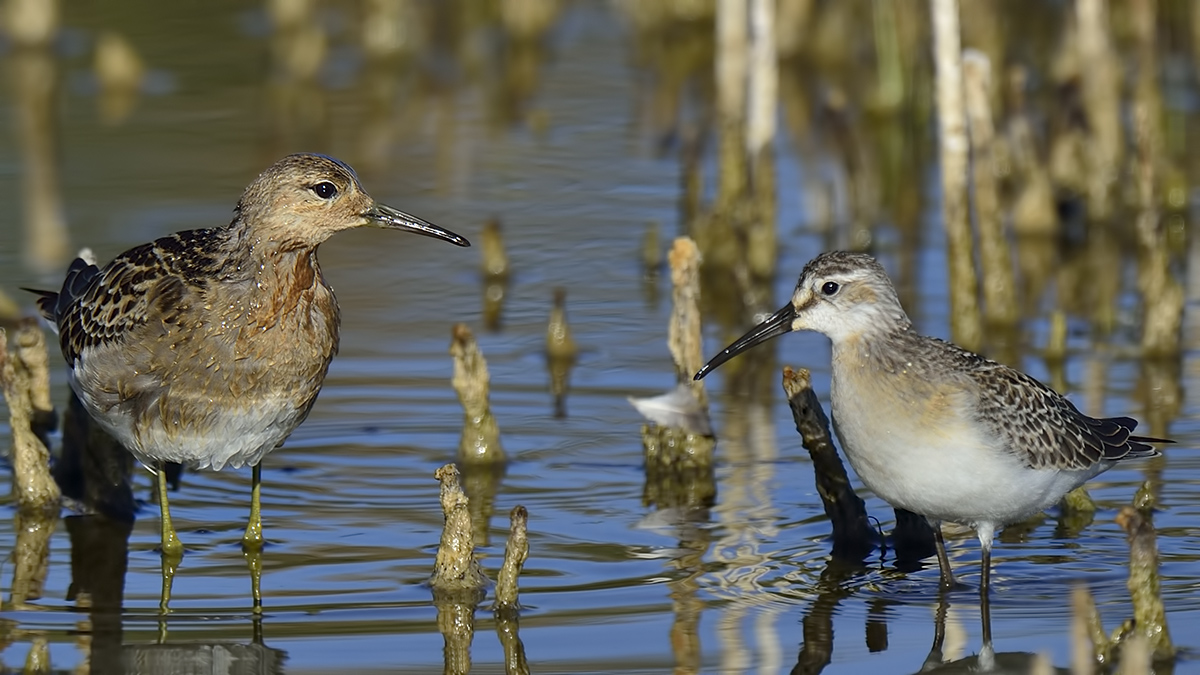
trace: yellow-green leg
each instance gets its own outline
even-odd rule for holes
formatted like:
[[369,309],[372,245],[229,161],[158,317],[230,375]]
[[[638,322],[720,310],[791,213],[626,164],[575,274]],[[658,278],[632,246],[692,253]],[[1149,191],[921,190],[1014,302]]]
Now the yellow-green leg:
[[251,549],[247,548],[244,552],[247,562],[250,574],[253,605],[253,611],[255,615],[260,615],[262,611],[261,580],[262,566],[262,554],[261,549]]
[[161,544],[163,557],[172,560],[177,563],[183,554],[183,546],[175,531],[170,516],[168,497],[168,489],[164,463],[159,462],[156,474],[161,523]]
[[[169,605],[172,587],[177,565],[181,558],[164,555],[161,562],[162,585],[160,595],[160,614],[164,615],[169,612]],[[166,625],[165,620],[161,620],[159,625],[161,641],[165,641],[166,633]]]
[[243,547],[249,568],[252,586],[253,610],[255,614],[260,614],[262,610],[261,591],[261,582],[262,561],[261,554],[264,541],[262,530],[260,498],[261,494],[261,463],[252,467],[252,489],[250,518],[243,539]]
[[251,507],[249,521],[243,539],[243,546],[246,551],[260,551],[263,546],[263,538],[260,505],[261,471],[261,463],[252,467],[252,484]]

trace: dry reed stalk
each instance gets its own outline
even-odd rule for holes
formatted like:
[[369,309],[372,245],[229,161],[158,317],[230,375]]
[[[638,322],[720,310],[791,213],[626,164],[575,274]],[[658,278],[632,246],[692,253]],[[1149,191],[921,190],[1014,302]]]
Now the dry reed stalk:
[[34,431],[35,408],[32,401],[38,396],[33,393],[38,380],[25,366],[20,357],[21,347],[9,352],[6,332],[0,329],[0,385],[8,405],[13,443],[10,455],[13,468],[14,491],[19,509],[31,512],[57,512],[61,494],[49,471],[49,451]]
[[686,383],[701,406],[707,406],[707,396],[703,381],[694,381],[693,376],[704,364],[701,314],[700,307],[701,291],[700,282],[701,254],[695,242],[686,236],[675,239],[667,256],[671,274],[673,306],[668,328],[668,346],[676,367],[677,378],[680,383]]
[[1102,645],[1106,642],[1102,627],[1097,632],[1098,615],[1091,593],[1082,585],[1077,585],[1072,592],[1071,599],[1072,615],[1070,627],[1071,654],[1070,663],[1072,675],[1093,675]]
[[935,51],[937,103],[942,191],[942,216],[946,234],[953,339],[967,349],[978,350],[982,342],[982,330],[977,295],[978,284],[974,265],[968,201],[968,147],[961,62],[959,7],[958,0],[931,0]]
[[566,403],[571,371],[576,363],[578,348],[567,320],[566,307],[566,289],[557,286],[554,291],[551,311],[547,326],[546,339],[546,356],[554,413],[557,418],[567,417]]
[[510,609],[514,610],[519,606],[518,599],[519,594],[518,581],[529,551],[527,531],[528,513],[524,506],[519,505],[514,507],[510,513],[510,530],[502,566],[497,578],[495,593],[497,610]]
[[443,530],[430,583],[436,593],[481,593],[488,581],[475,556],[474,538],[468,506],[468,499],[460,486],[458,469],[452,464],[445,464],[434,473],[440,484],[440,500],[444,516]]
[[1087,176],[1088,210],[1090,219],[1101,220],[1108,218],[1112,212],[1111,192],[1116,180],[1123,152],[1123,138],[1120,115],[1120,66],[1110,44],[1107,0],[1075,0],[1080,70],[1083,100],[1091,138],[1086,147],[1088,167]]
[[978,225],[984,306],[984,315],[989,323],[1006,326],[1015,324],[1020,319],[1017,299],[1012,256],[1002,223],[996,173],[993,160],[994,128],[990,104],[991,78],[991,64],[985,53],[967,49],[962,56],[966,108],[969,124],[971,151],[971,168]]
[[745,107],[747,94],[749,23],[745,0],[717,0],[716,19],[717,40],[715,62],[719,135],[719,160],[720,172],[717,201],[718,205],[729,204],[744,194],[747,181],[747,167],[745,153]]
[[1133,108],[1134,134],[1136,152],[1133,170],[1137,187],[1139,212],[1136,221],[1136,231],[1140,249],[1138,281],[1143,300],[1143,310],[1141,346],[1145,357],[1172,357],[1180,353],[1185,296],[1183,288],[1171,272],[1171,258],[1160,207],[1160,183],[1165,163],[1161,125],[1163,111],[1158,82],[1158,68],[1156,54],[1156,10],[1154,0],[1137,0],[1131,4],[1138,47],[1138,76]]
[[[1176,652],[1170,637],[1164,605],[1162,600],[1159,570],[1160,565],[1154,526],[1146,514],[1132,506],[1122,507],[1116,521],[1126,533],[1130,548],[1129,577],[1127,583],[1134,609],[1133,622],[1128,632],[1145,639],[1146,648],[1156,661],[1172,659]],[[1129,640],[1122,640],[1122,651],[1128,648]]]
[[452,384],[464,409],[464,418],[459,447],[459,458],[467,462],[502,462],[506,460],[506,455],[500,443],[498,426],[489,404],[490,377],[486,361],[470,329],[464,323],[453,326],[450,352],[453,357],[453,369]]
[[509,272],[509,259],[506,252],[500,220],[494,216],[485,222],[481,231],[481,261],[483,276],[488,280],[502,280],[507,279]]
[[776,116],[778,112],[778,69],[775,36],[776,0],[750,0],[749,17],[750,34],[748,103],[747,114],[747,154],[750,162],[752,197],[754,201],[754,215],[747,224],[747,261],[751,274],[760,279],[773,278],[777,259],[776,188],[773,143],[776,132]]

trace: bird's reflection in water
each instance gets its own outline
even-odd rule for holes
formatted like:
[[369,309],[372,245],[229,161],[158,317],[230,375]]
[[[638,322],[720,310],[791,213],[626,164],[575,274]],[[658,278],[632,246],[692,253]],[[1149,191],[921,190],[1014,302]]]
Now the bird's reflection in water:
[[[122,649],[121,670],[99,672],[119,672],[128,675],[145,675],[170,673],[174,675],[182,675],[220,673],[230,675],[268,675],[283,672],[283,664],[286,659],[286,652],[263,645],[259,631],[255,640],[247,644],[237,643],[195,643],[128,645]],[[254,618],[255,626],[259,626],[260,619]]]
[[[91,673],[186,673],[264,674],[281,672],[286,653],[264,645],[261,615],[252,615],[249,642],[205,642],[168,643],[167,615],[160,615],[159,639],[152,644],[124,644],[123,603],[130,536],[133,528],[135,504],[129,486],[130,456],[116,441],[94,427],[74,399],[63,417],[63,455],[55,467],[55,476],[73,510],[82,513],[63,519],[71,545],[71,580],[66,598],[89,617],[82,630],[91,638],[81,643],[86,645]],[[169,586],[169,579],[164,576],[164,590]]]
[[[803,640],[792,675],[814,675],[821,672],[831,661],[834,650],[834,617],[840,604],[857,593],[863,577],[872,572],[870,568],[857,561],[832,558],[816,583],[817,596],[809,606],[802,620]],[[1041,656],[1026,652],[995,652],[992,643],[990,608],[986,603],[981,606],[979,614],[982,642],[978,653],[967,657],[947,660],[946,649],[947,620],[950,613],[952,592],[938,591],[931,649],[924,661],[914,671],[922,673],[962,673],[985,672],[991,673],[1070,672],[1040,662]],[[889,646],[887,620],[890,606],[900,603],[886,598],[877,598],[870,601],[865,624],[865,637],[868,650],[873,653],[886,652]],[[1046,669],[1038,670],[1035,665]]]
[[98,514],[90,514],[64,519],[70,539],[72,580],[66,598],[88,613],[88,662],[93,672],[134,674],[169,673],[183,675],[191,673],[261,674],[280,673],[287,654],[264,644],[261,616],[256,615],[251,618],[251,634],[249,642],[169,642],[165,614],[160,618],[159,639],[155,644],[124,644],[122,606],[128,557],[128,543],[133,523]]
[[935,616],[934,639],[930,652],[918,673],[993,673],[997,674],[1059,673],[1069,673],[1067,669],[1055,668],[1045,660],[1044,656],[1028,652],[1009,652],[995,653],[991,638],[991,628],[990,609],[986,599],[981,607],[981,620],[983,643],[978,654],[948,661],[944,658],[943,647],[945,639],[947,617],[950,606],[948,593],[940,591],[937,610]]
[[[868,569],[861,562],[832,557],[817,582],[818,595],[809,607],[802,620],[803,640],[795,666],[790,672],[794,675],[814,675],[821,672],[832,658],[834,633],[833,619],[837,606],[856,592],[856,586],[851,582],[867,573]],[[877,630],[881,619],[871,618],[868,622],[868,636]]]

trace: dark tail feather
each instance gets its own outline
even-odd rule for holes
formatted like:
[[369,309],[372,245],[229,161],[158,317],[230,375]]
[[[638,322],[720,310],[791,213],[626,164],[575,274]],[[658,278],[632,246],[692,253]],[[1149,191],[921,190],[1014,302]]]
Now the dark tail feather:
[[[1114,423],[1130,434],[1126,441],[1140,443],[1175,443],[1174,440],[1132,435],[1132,431],[1138,426],[1138,421],[1129,417],[1113,417],[1096,420],[1096,422],[1105,423]],[[1097,431],[1104,433],[1104,428],[1097,428]],[[1113,433],[1105,434],[1111,436],[1116,435]],[[1092,425],[1098,427],[1103,427],[1102,423],[1101,425]]]
[[[1115,417],[1097,421],[1104,423],[1109,423],[1117,426],[1108,428],[1109,433],[1104,435],[1109,436],[1116,443],[1106,443],[1114,452],[1111,459],[1130,459],[1155,457],[1161,455],[1160,451],[1152,444],[1170,444],[1176,442],[1169,439],[1162,439],[1153,437],[1132,435],[1132,431],[1138,426],[1137,420],[1127,417]],[[1125,440],[1119,441],[1116,437],[1119,431],[1126,435]],[[1100,433],[1104,432],[1105,424],[1095,425]]]
[[1163,439],[1151,437],[1135,436],[1130,436],[1129,441],[1142,443],[1173,444],[1177,442],[1170,439]]
[[1141,459],[1161,456],[1163,454],[1155,446],[1147,443],[1172,443],[1173,441],[1152,438],[1130,437],[1124,447],[1127,452],[1123,455],[1114,459]]
[[53,326],[57,329],[59,320],[86,290],[92,281],[100,272],[99,268],[87,259],[81,257],[75,259],[70,266],[63,283],[61,291],[55,292],[26,288],[21,289],[35,294],[39,296],[36,302],[40,313]]
[[32,293],[39,296],[36,301],[39,312],[51,325],[57,327],[56,308],[59,294],[55,292],[23,287],[20,289]]

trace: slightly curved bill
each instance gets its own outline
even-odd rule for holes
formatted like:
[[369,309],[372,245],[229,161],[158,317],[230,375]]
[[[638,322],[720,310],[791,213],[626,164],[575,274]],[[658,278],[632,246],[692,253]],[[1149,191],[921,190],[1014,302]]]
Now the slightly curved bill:
[[362,215],[378,226],[387,229],[397,229],[443,240],[462,247],[470,247],[469,241],[460,235],[394,208],[377,203]]
[[792,325],[796,315],[796,310],[790,302],[726,348],[714,357],[694,375],[694,380],[700,380],[713,370],[740,353],[770,339],[792,331]]

